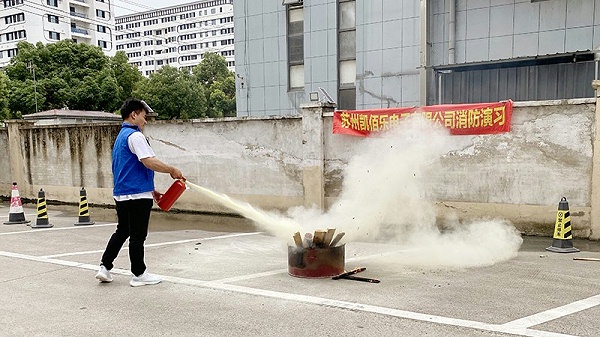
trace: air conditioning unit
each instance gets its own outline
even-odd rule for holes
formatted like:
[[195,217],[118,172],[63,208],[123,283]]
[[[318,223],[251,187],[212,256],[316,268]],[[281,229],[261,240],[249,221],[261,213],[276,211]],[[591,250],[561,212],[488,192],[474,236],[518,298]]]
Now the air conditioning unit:
[[282,5],[286,6],[291,5],[302,5],[303,1],[304,0],[283,0]]

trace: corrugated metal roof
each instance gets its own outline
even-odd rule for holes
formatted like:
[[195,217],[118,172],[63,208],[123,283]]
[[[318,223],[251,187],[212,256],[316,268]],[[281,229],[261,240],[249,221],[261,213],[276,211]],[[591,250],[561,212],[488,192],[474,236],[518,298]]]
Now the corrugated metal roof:
[[433,69],[442,70],[452,70],[473,69],[477,67],[486,68],[492,66],[497,67],[504,64],[511,66],[517,64],[521,64],[525,65],[530,64],[540,64],[546,62],[553,62],[561,60],[565,63],[568,59],[572,62],[576,62],[593,60],[594,56],[591,56],[598,53],[598,50],[591,50],[578,50],[573,52],[561,53],[547,54],[532,56],[524,56],[512,58],[500,59],[496,59],[485,61],[477,61],[449,64],[444,64],[431,66]]

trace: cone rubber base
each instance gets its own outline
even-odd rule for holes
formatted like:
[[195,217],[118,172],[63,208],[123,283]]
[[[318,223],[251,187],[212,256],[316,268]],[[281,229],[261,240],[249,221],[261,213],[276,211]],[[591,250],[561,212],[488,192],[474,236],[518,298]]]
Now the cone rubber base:
[[73,225],[77,226],[90,225],[96,224],[95,223],[94,221],[91,221],[87,222],[78,222]]
[[579,252],[580,250],[576,248],[572,247],[567,248],[563,248],[551,246],[549,247],[547,247],[546,250],[559,253],[570,253]]
[[34,224],[29,227],[33,228],[49,228],[53,227],[53,224]]
[[28,220],[23,220],[25,221],[12,221],[4,222],[4,225],[8,225],[23,224],[28,224],[32,221]]

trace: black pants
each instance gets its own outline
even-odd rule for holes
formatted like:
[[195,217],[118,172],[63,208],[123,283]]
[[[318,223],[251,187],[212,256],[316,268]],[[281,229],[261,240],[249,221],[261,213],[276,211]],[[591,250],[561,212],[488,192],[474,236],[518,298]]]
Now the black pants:
[[153,199],[136,199],[138,200],[116,201],[116,208],[118,219],[118,224],[116,230],[109,240],[101,261],[104,266],[110,271],[114,266],[113,263],[126,240],[129,238],[129,254],[131,266],[131,271],[134,275],[138,276],[144,273],[146,266],[144,262],[144,242],[147,236],[150,214],[153,203]]

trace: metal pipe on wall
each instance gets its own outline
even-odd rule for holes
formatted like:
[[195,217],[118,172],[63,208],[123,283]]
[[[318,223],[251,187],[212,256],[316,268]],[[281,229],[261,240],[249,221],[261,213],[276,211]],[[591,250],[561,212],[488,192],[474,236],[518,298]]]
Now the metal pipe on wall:
[[420,95],[420,104],[423,106],[427,105],[427,68],[429,65],[429,54],[430,50],[429,45],[429,31],[428,27],[429,17],[428,4],[428,0],[421,0],[420,3],[420,60],[419,73]]
[[449,39],[448,60],[448,64],[455,64],[455,42],[456,20],[456,0],[449,0],[449,24],[448,28],[449,32]]

